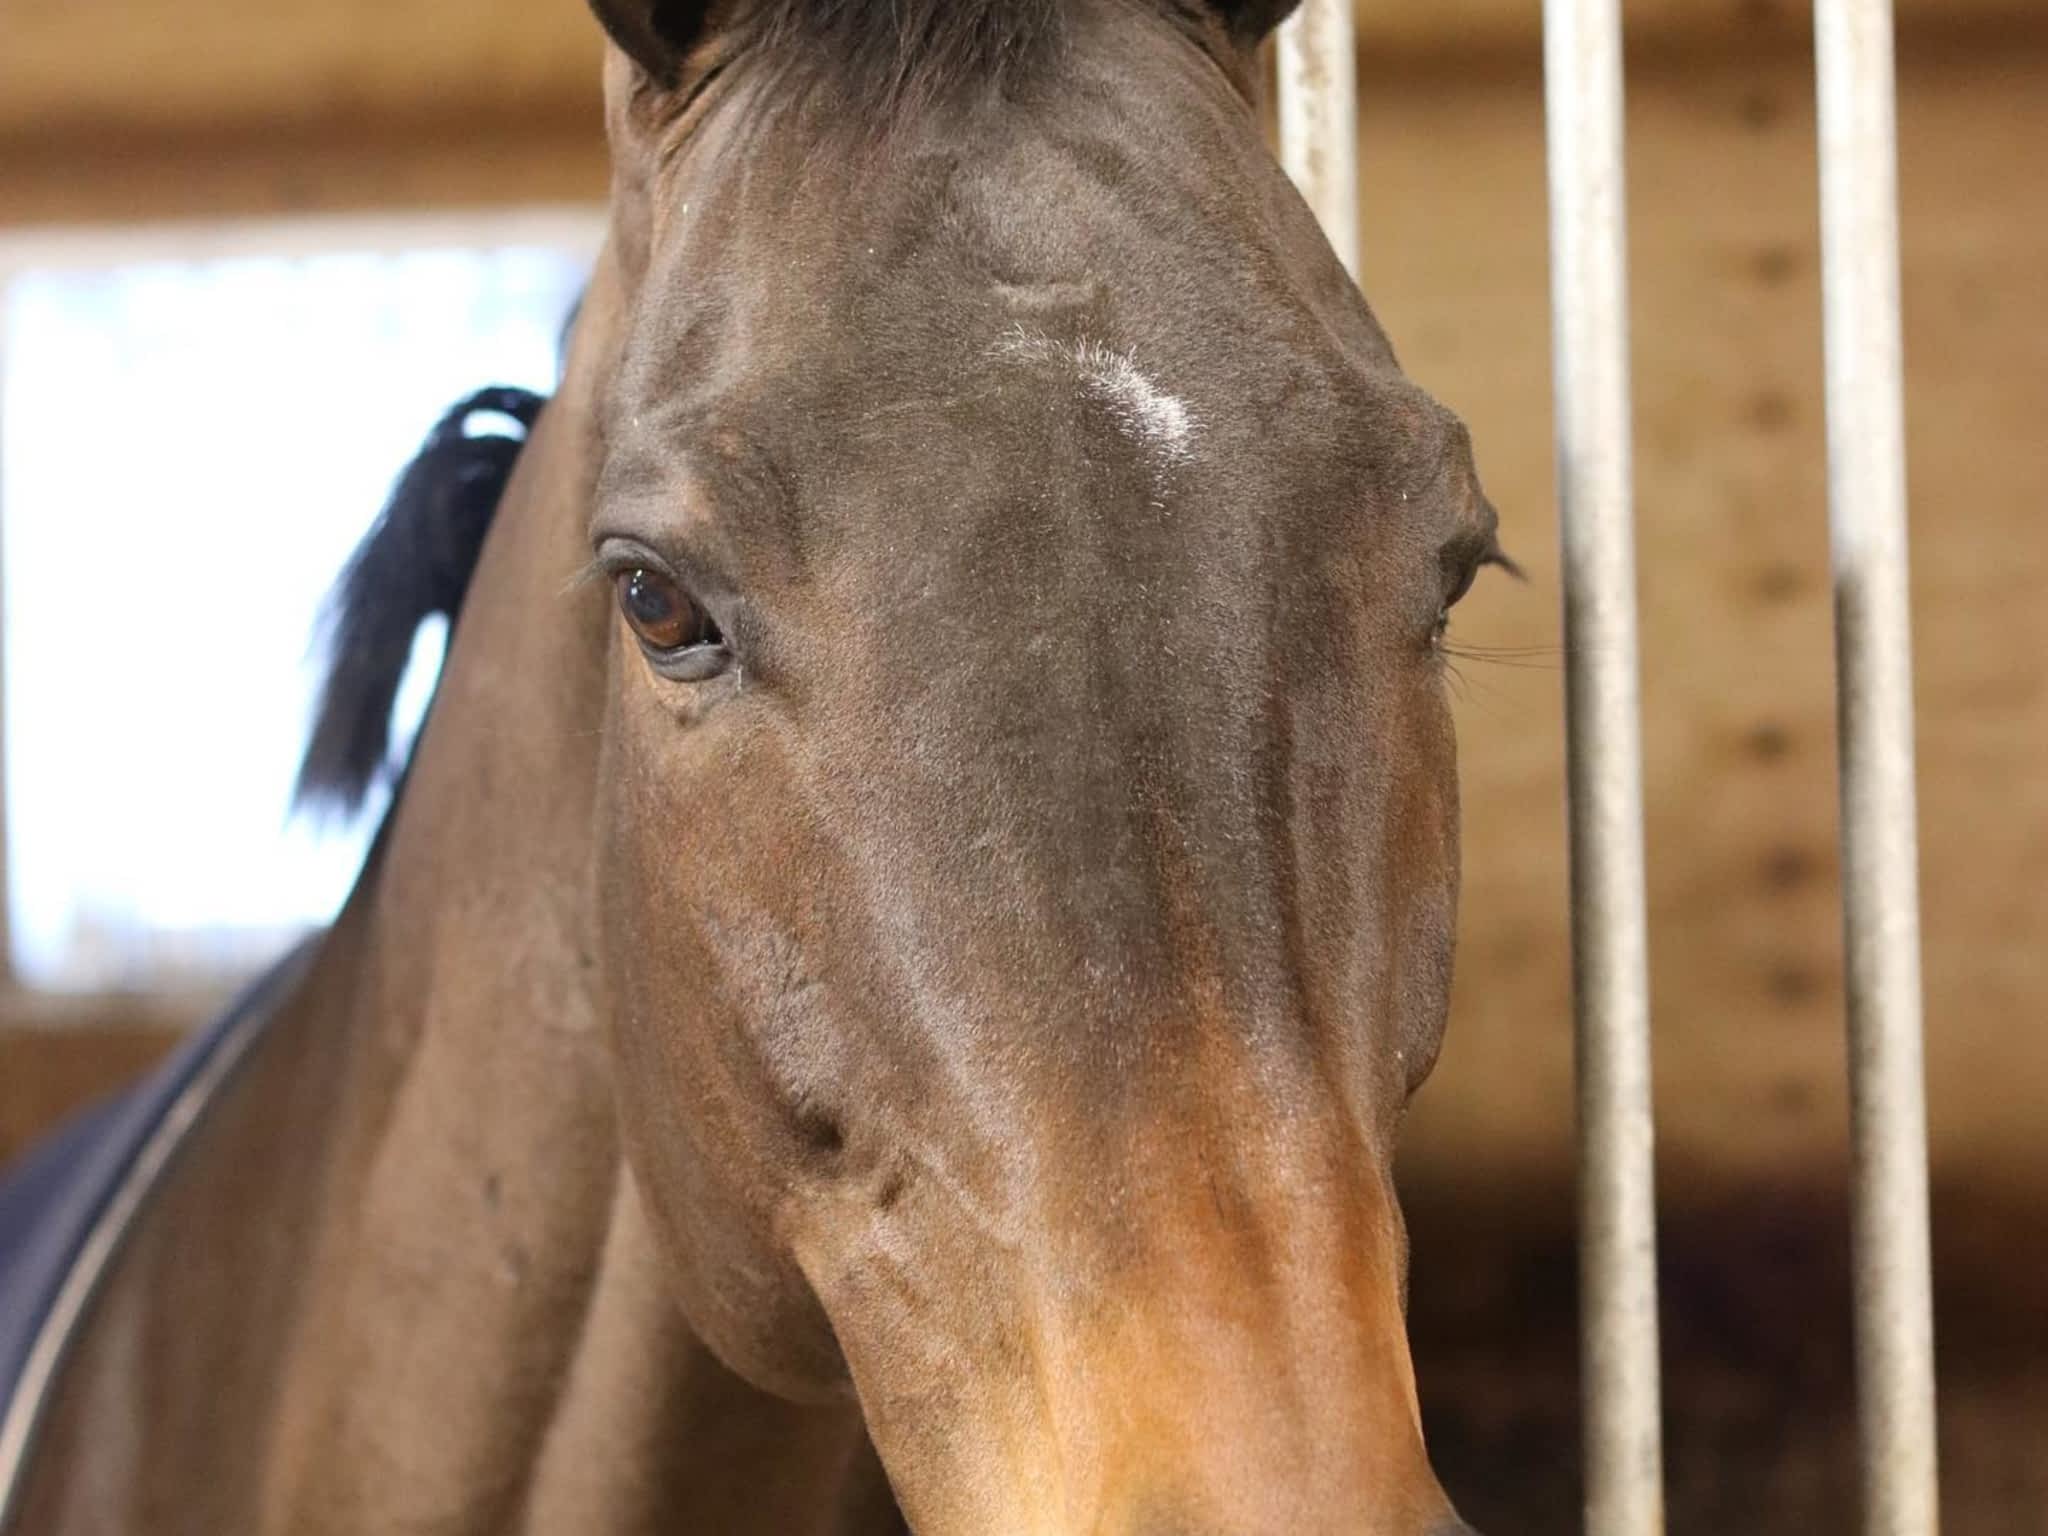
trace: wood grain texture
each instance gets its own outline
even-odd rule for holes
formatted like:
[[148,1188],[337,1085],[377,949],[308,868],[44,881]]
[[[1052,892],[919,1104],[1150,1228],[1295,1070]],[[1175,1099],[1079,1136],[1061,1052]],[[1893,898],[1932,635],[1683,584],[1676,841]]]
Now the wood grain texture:
[[559,115],[565,106],[596,107],[601,33],[577,0],[184,0],[9,0],[0,13],[0,132],[57,135],[118,129],[164,131],[195,124],[359,121],[477,116],[511,120],[532,113]]
[[514,121],[463,117],[412,123],[323,123],[87,132],[45,140],[0,137],[0,234],[11,226],[94,226],[361,211],[384,212],[580,202],[602,204],[609,177],[604,133],[594,104],[586,111]]

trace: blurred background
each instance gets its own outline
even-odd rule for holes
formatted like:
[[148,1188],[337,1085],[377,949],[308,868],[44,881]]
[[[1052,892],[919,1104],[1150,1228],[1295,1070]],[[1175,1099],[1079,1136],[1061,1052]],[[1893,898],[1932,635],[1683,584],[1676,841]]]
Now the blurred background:
[[[248,971],[343,897],[369,826],[301,825],[288,816],[320,595],[438,410],[485,381],[549,387],[560,327],[601,233],[605,178],[594,26],[573,0],[0,0],[0,1161],[73,1107],[149,1065]],[[1639,519],[1671,1516],[1676,1532],[1849,1530],[1854,1512],[1842,1020],[1810,30],[1797,0],[1630,0],[1630,131]],[[1468,418],[1526,586],[1487,579],[1458,620],[1467,875],[1456,1011],[1444,1062],[1412,1119],[1402,1172],[1415,1246],[1412,1319],[1432,1447],[1454,1496],[1482,1529],[1563,1534],[1578,1522],[1569,989],[1539,27],[1537,0],[1367,0],[1359,7],[1365,285],[1411,372]],[[2048,1533],[2048,475],[2041,446],[2048,377],[2048,17],[2038,0],[1901,0],[1899,56],[1926,976],[1947,1529],[1973,1536]],[[425,635],[405,708],[424,707],[439,640]]]

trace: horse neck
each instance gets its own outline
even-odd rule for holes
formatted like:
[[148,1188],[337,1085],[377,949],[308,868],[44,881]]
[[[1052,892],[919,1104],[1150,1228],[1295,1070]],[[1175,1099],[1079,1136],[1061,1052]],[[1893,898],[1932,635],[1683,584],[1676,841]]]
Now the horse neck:
[[607,264],[592,286],[563,388],[539,420],[503,499],[452,642],[435,703],[379,855],[322,959],[320,985],[347,985],[358,1043],[336,1106],[324,1222],[277,1420],[277,1451],[262,1502],[280,1528],[628,1529],[696,1507],[714,1529],[826,1529],[820,1515],[750,1495],[745,1517],[694,1444],[731,1467],[760,1458],[732,1437],[764,1436],[805,1468],[790,1485],[830,1493],[864,1474],[859,1420],[848,1411],[795,1410],[757,1395],[723,1370],[690,1334],[667,1292],[616,1135],[595,941],[592,819],[606,685],[607,595],[572,578],[585,560],[583,517],[594,476],[592,414],[620,289]]

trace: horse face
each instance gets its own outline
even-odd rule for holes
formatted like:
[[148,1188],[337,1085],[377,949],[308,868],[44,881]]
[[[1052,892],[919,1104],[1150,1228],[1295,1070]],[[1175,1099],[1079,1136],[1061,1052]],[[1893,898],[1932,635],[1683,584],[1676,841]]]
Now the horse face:
[[1388,1172],[1395,1122],[1436,1055],[1447,1003],[1458,867],[1454,749],[1440,654],[1446,613],[1495,546],[1462,426],[1400,375],[1384,337],[1262,146],[1216,35],[1138,7],[1074,5],[1038,76],[865,133],[831,119],[834,96],[733,51],[714,76],[673,91],[614,61],[614,135],[629,202],[614,237],[632,289],[608,399],[592,547],[618,594],[598,861],[627,1143],[693,1324],[743,1376],[789,1396],[852,1390],[919,1531],[1428,1532],[1450,1517],[1423,1456],[1402,1317],[1404,1243]]

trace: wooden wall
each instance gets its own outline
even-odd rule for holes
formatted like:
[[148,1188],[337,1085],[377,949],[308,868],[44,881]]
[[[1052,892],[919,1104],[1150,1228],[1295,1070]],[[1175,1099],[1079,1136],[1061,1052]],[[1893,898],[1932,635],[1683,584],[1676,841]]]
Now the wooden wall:
[[[1833,739],[1812,101],[1805,59],[1786,57],[1639,71],[1630,114],[1639,517],[1652,947],[1664,1155],[1742,1177],[1838,1157],[1844,1122]],[[2036,45],[1908,59],[1902,100],[1905,300],[1929,1035],[1935,1134],[1943,1163],[1974,1178],[2031,1176],[2047,1154],[2048,802],[2036,764],[2048,747],[2047,485],[2036,425],[2048,388],[2048,190],[2032,163],[2048,139],[2048,53]],[[1416,1126],[1417,1160],[1446,1156],[1462,1125],[1477,1118],[1511,1162],[1559,1154],[1569,1087],[1555,530],[1551,486],[1539,86],[1530,76],[1467,88],[1419,79],[1377,80],[1366,94],[1367,286],[1413,372],[1467,414],[1529,585],[1489,582],[1461,616],[1454,637],[1474,647],[1538,647],[1534,654],[1461,665],[1468,884],[1454,1037]]]
[[[1845,1530],[1850,1501],[1840,955],[1810,53],[1793,0],[1631,0],[1631,205],[1652,947],[1670,1345],[1674,1530]],[[1468,874],[1450,1047],[1414,1115],[1403,1167],[1416,1238],[1415,1325],[1433,1435],[1449,1481],[1482,1527],[1534,1533],[1572,1529],[1570,1030],[1540,71],[1534,0],[1375,0],[1361,9],[1366,287],[1412,372],[1467,416],[1527,585],[1487,579],[1457,620]],[[2048,483],[2038,425],[2048,397],[2048,15],[1998,0],[1902,0],[1902,162],[1930,1074],[1951,1532],[2048,1534],[2048,724]],[[0,11],[0,235],[8,224],[599,198],[605,182],[594,94],[596,32],[572,0],[185,1],[73,0]]]
[[[1811,61],[1791,48],[1648,62],[1630,78],[1631,213],[1646,769],[1672,1517],[1680,1532],[1847,1530],[1854,1499],[1846,1237],[1846,1131]],[[1901,77],[1902,177],[1928,1035],[1948,1529],[1953,1532],[2048,1534],[2048,795],[2039,765],[2048,754],[2048,476],[2036,421],[2048,398],[2048,189],[2033,163],[2048,140],[2048,39],[2016,31],[1995,47],[1934,37],[1907,48]],[[1528,585],[1484,581],[1453,629],[1460,644],[1513,652],[1460,664],[1467,880],[1452,1035],[1407,1135],[1403,1180],[1415,1238],[1413,1321],[1433,1440],[1448,1480],[1482,1529],[1566,1532],[1575,1521],[1569,977],[1540,89],[1533,72],[1371,71],[1364,95],[1366,285],[1412,371],[1466,415]]]

